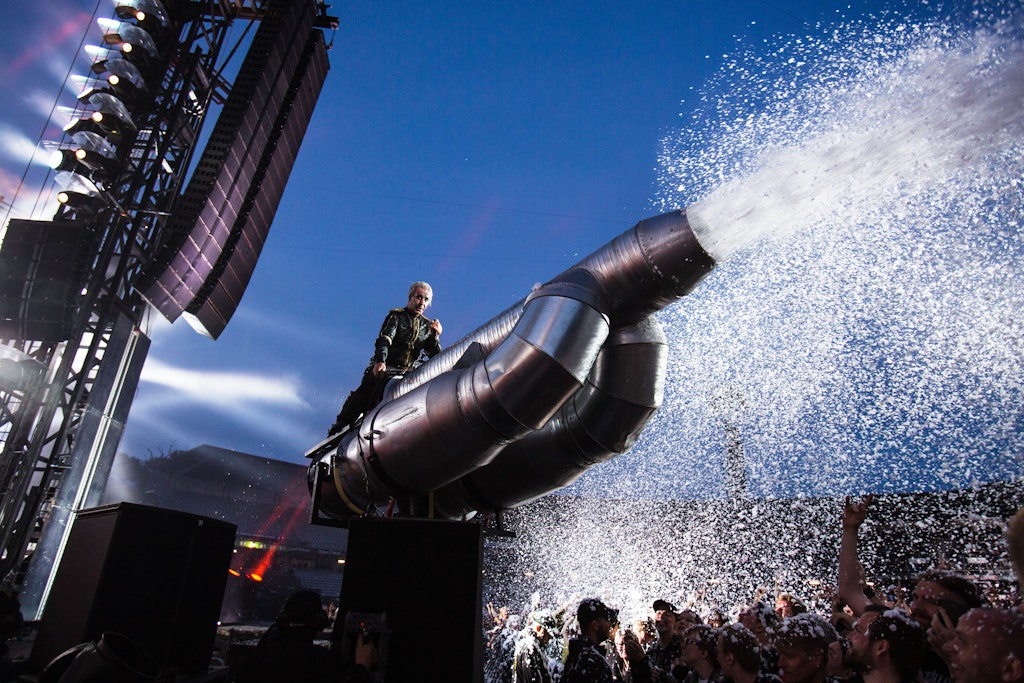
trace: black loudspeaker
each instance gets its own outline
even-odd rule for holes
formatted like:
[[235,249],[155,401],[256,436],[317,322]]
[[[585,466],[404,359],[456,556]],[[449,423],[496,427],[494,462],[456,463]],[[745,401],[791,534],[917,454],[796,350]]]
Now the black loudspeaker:
[[19,339],[51,342],[64,341],[70,336],[82,289],[86,283],[95,254],[96,231],[93,227],[76,221],[35,221],[12,219],[9,224],[0,253],[0,339]]
[[81,643],[97,640],[106,632],[122,633],[143,647],[163,669],[188,674],[205,673],[209,667],[223,595],[233,551],[236,527],[230,523],[181,512],[127,503],[82,510],[76,515],[47,600],[29,663],[32,670],[41,671],[52,658]]
[[387,661],[381,662],[387,682],[396,682],[437,680],[479,682],[483,680],[483,656],[481,599],[482,531],[477,523],[433,520],[363,518],[350,521],[344,574],[334,635],[337,648],[342,629],[338,628],[347,613],[383,616],[388,634]]

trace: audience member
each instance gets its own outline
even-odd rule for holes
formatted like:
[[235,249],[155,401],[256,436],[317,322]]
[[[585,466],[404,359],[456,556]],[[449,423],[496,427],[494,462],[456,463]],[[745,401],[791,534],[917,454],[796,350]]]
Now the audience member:
[[299,680],[310,683],[333,682],[341,679],[341,669],[326,647],[321,647],[314,642],[315,636],[327,626],[328,617],[322,606],[319,593],[307,590],[299,590],[289,597],[275,622],[261,637],[254,651],[243,664],[236,679],[237,683],[291,683]]
[[944,648],[949,657],[953,680],[957,683],[1024,683],[1024,615],[1018,611],[989,608],[976,608],[969,611],[958,621],[953,639],[944,644]]
[[568,645],[568,651],[562,683],[607,683],[612,681],[612,671],[599,646],[609,639],[613,621],[617,620],[617,611],[613,610],[596,598],[588,598],[581,601],[577,609],[577,621],[579,625],[580,635],[571,639]]
[[728,615],[720,609],[716,608],[712,608],[708,613],[706,620],[706,623],[713,628],[720,628],[729,622]]
[[544,649],[551,639],[557,624],[549,610],[536,610],[530,614],[528,625],[515,645],[512,679],[514,683],[551,683],[552,679],[549,666],[549,661]]
[[[684,609],[677,613],[674,633],[681,645],[685,631],[691,627],[703,623],[699,614],[691,609]],[[673,662],[671,673],[673,678],[677,681],[682,681],[688,676],[691,670],[683,660],[680,646],[680,655]]]
[[798,614],[807,613],[807,606],[797,597],[789,593],[782,593],[776,598],[775,609],[776,613],[784,620]]
[[613,681],[627,683],[650,683],[653,679],[650,665],[647,660],[646,655],[635,633],[628,629],[620,629],[615,636],[615,645],[618,656],[617,665],[613,667]]
[[755,635],[761,648],[762,666],[763,673],[777,676],[779,672],[778,663],[778,655],[774,647],[773,640],[775,632],[782,624],[782,620],[769,604],[761,600],[756,600],[739,612],[738,621],[745,626]]
[[658,599],[653,602],[652,607],[654,611],[654,622],[658,637],[657,641],[650,646],[647,651],[647,659],[650,664],[655,681],[665,681],[671,674],[674,663],[681,655],[681,643],[679,637],[675,634],[676,608],[666,600]]
[[682,632],[692,626],[703,623],[702,619],[698,613],[691,609],[684,609],[676,614],[676,622],[675,631],[676,635],[681,637]]
[[762,647],[753,632],[741,623],[732,623],[720,629],[718,637],[718,659],[722,674],[733,683],[782,683],[776,675],[762,672]]
[[682,683],[722,683],[723,677],[718,662],[718,637],[717,630],[708,624],[700,624],[691,627],[683,634],[682,643],[682,660],[691,670]]
[[654,620],[650,616],[636,619],[634,626],[635,633],[640,644],[645,650],[653,644],[657,639],[657,631],[654,624]]
[[786,683],[822,683],[828,678],[829,644],[836,640],[837,636],[834,629],[825,618],[817,614],[805,612],[786,619],[776,633],[774,643],[778,653],[781,676]]
[[849,651],[847,660],[855,672],[861,674],[865,683],[897,683],[915,681],[923,661],[927,646],[925,630],[905,610],[876,608],[865,612],[855,623],[849,634]]

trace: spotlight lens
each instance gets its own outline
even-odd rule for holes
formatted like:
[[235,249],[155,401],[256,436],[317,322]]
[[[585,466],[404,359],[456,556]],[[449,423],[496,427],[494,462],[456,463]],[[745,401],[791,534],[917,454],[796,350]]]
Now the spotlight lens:
[[120,79],[116,74],[110,74],[107,80],[110,85],[115,86],[119,83]]
[[86,157],[86,150],[82,149],[76,149],[74,155],[75,153],[75,157],[79,160],[84,160]]
[[144,11],[140,10],[136,12],[136,20],[140,22],[142,22],[146,20],[146,15]]
[[102,122],[103,118],[103,114],[99,111],[94,111],[91,115],[92,120],[97,123]]
[[62,150],[57,150],[50,154],[49,163],[50,167],[54,169],[58,169],[63,162],[64,156]]
[[132,52],[133,48],[132,44],[127,42],[123,44],[121,49],[124,53],[128,53]]
[[62,191],[57,194],[57,199],[59,203],[63,204],[67,204],[70,198],[66,191]]

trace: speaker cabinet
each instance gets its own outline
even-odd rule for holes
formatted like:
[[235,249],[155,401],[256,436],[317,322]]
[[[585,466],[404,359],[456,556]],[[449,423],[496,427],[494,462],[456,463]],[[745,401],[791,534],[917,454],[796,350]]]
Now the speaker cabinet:
[[11,219],[0,252],[0,339],[34,340],[52,342],[68,340],[72,330],[81,290],[87,283],[91,261],[95,258],[96,231],[93,227],[76,221],[35,221]]
[[45,608],[30,659],[30,668],[40,672],[53,657],[78,644],[98,639],[104,632],[113,631],[127,636],[143,647],[163,668],[187,674],[204,673],[208,668],[213,648],[219,614],[234,545],[236,526],[225,522],[186,513],[127,503],[82,510],[75,517]]
[[434,520],[365,518],[352,520],[349,527],[346,561],[335,631],[336,646],[346,613],[385,614],[389,636],[387,661],[383,662],[386,681],[399,682],[440,678],[453,681],[480,682],[483,678],[482,612],[481,607],[482,532],[477,523]]

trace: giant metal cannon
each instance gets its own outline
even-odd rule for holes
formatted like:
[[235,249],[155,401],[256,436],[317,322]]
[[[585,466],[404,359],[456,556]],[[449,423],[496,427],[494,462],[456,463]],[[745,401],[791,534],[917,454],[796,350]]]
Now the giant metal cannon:
[[369,411],[355,429],[331,438],[310,450],[310,484],[315,514],[340,522],[372,513],[392,499],[426,498],[430,517],[468,519],[479,513],[492,514],[527,503],[574,481],[591,466],[628,451],[663,400],[667,341],[653,314],[687,294],[716,264],[698,241],[686,212],[676,211],[644,220],[527,296],[414,371],[388,385],[382,402]]

